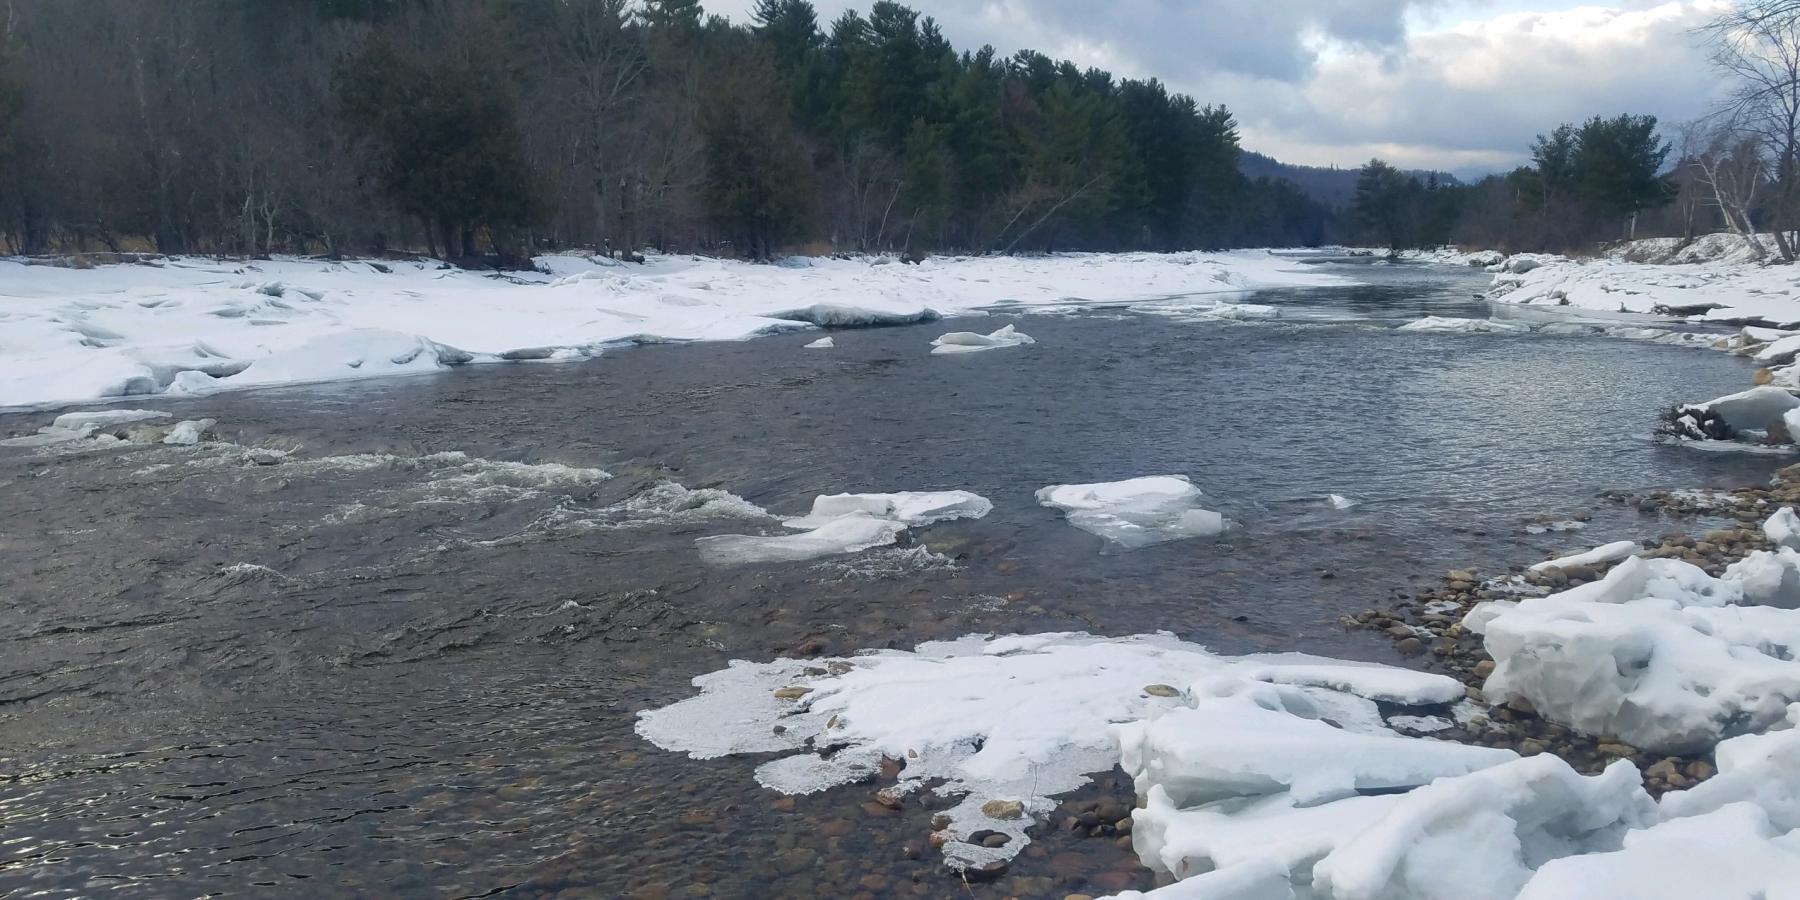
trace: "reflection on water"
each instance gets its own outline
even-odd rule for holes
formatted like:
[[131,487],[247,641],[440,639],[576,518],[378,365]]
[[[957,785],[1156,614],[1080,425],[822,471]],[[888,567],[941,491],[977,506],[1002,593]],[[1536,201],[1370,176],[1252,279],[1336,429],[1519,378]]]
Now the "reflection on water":
[[[1116,842],[1047,835],[997,885],[963,889],[920,853],[931,812],[872,805],[867,785],[787,800],[753,786],[754,759],[696,762],[654,750],[631,734],[633,712],[688,696],[687,680],[730,659],[905,645],[977,631],[1088,630],[1116,634],[1163,628],[1227,652],[1282,648],[1388,660],[1386,642],[1331,623],[1452,565],[1521,563],[1558,549],[1655,531],[1654,525],[1594,499],[1601,489],[1730,485],[1764,477],[1773,463],[1656,448],[1644,439],[1660,406],[1743,387],[1748,365],[1727,355],[1591,337],[1399,334],[1388,326],[1423,315],[1485,315],[1471,275],[1421,267],[1358,267],[1377,287],[1263,293],[1284,315],[1270,323],[1202,323],[1108,308],[1028,320],[1038,345],[952,359],[927,355],[939,326],[840,332],[833,351],[799,351],[810,336],[627,351],[585,364],[470,369],[437,376],[139,405],[216,418],[232,447],[114,449],[76,454],[0,450],[0,561],[8,628],[0,648],[0,890],[52,897],[412,893],[451,896],[1052,896],[1145,882]],[[775,528],[754,513],[801,514],[818,492],[969,489],[995,501],[993,515],[914,530],[896,548],[833,561],[720,568],[699,565],[694,537]],[[1220,541],[1190,541],[1120,553],[1033,502],[1037,487],[1168,473],[1188,474],[1239,527]],[[1578,534],[1526,532],[1539,514],[1596,516]],[[31,431],[42,415],[0,417],[5,433]]]

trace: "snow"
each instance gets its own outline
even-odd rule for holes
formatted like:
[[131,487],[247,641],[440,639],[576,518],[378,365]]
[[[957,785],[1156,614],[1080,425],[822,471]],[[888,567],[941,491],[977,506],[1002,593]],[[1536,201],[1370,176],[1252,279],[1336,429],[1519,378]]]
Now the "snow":
[[932,342],[934,355],[962,354],[1034,344],[1035,340],[1029,336],[1016,331],[1015,326],[1009,324],[989,334],[984,335],[972,332],[954,332],[943,335]]
[[1697,817],[1672,820],[1626,834],[1622,850],[1552,860],[1536,873],[1517,896],[1519,900],[1693,900],[1793,900],[1800,897],[1800,836],[1791,833],[1784,837],[1762,808],[1740,802]]
[[818,339],[804,345],[803,349],[830,349],[835,348],[835,339],[830,336]]
[[1496,275],[1489,297],[1506,303],[1686,317],[1706,321],[1764,323],[1780,327],[1800,323],[1800,281],[1790,267],[1761,265],[1741,237],[1714,234],[1678,250],[1664,238],[1625,245],[1601,259],[1575,260],[1558,257],[1516,256],[1491,269]]
[[918,265],[877,265],[866,259],[796,259],[776,267],[684,256],[657,256],[640,266],[574,256],[545,256],[535,261],[542,271],[496,277],[430,262],[329,261],[289,258],[248,262],[184,258],[79,269],[0,259],[0,407],[74,403],[125,395],[207,392],[251,386],[436,371],[457,364],[588,357],[622,345],[661,341],[736,340],[821,326],[841,327],[912,323],[1003,308],[1017,312],[1057,308],[1084,297],[1143,303],[1199,294],[1212,306],[1267,288],[1347,284],[1346,280],[1269,252],[1108,254],[930,259]]
[[695,540],[703,561],[720,565],[800,561],[845,554],[893,544],[907,529],[959,518],[982,518],[993,510],[991,501],[966,491],[879,493],[824,495],[815,498],[809,515],[784,520],[784,526],[804,533],[785,535],[720,535]]
[[[726,669],[695,678],[699,696],[640,714],[637,733],[660,747],[707,759],[736,754],[782,754],[757,766],[758,783],[786,793],[808,793],[862,780],[878,769],[884,757],[905,762],[896,785],[883,789],[892,797],[930,788],[951,799],[945,862],[959,868],[1012,857],[1031,839],[1025,830],[1056,806],[1053,796],[1073,790],[1122,759],[1107,727],[1181,711],[1188,726],[1175,736],[1214,741],[1205,763],[1221,774],[1215,782],[1258,784],[1297,781],[1310,792],[1337,795],[1355,782],[1416,782],[1434,772],[1462,771],[1511,758],[1510,752],[1400,737],[1382,727],[1373,697],[1437,698],[1461,691],[1456,682],[1442,676],[1293,655],[1227,658],[1164,634],[1104,639],[1076,632],[1022,636],[978,636],[828,660],[733,661]],[[1331,760],[1328,777],[1306,778],[1307,758],[1319,762],[1318,745],[1286,745],[1284,735],[1368,755]],[[1027,814],[1019,819],[994,819],[981,809],[990,800],[1019,800]],[[1133,758],[1162,770],[1171,757],[1146,735]],[[1000,848],[976,847],[966,839],[981,830],[999,831],[1012,839]],[[1278,682],[1269,679],[1313,680],[1323,669],[1346,690]]]
[[1589,566],[1617,562],[1637,554],[1641,549],[1640,545],[1632,541],[1617,541],[1586,551],[1535,564],[1530,567],[1530,571],[1539,572],[1554,568],[1562,568],[1579,565]]
[[1185,475],[1141,477],[1117,482],[1048,486],[1035,493],[1040,505],[1064,511],[1070,524],[1130,549],[1186,538],[1218,536],[1225,530],[1226,522],[1221,514],[1199,507],[1204,496]]
[[1733,429],[1739,431],[1766,431],[1771,424],[1782,422],[1786,413],[1800,407],[1800,399],[1783,388],[1763,386],[1719,398],[1689,407],[1716,413]]

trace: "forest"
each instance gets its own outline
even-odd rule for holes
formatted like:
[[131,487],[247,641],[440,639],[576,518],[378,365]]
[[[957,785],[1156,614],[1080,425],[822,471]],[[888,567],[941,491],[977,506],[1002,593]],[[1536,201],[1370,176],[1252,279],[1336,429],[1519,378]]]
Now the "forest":
[[0,35],[0,252],[136,251],[238,255],[425,253],[467,262],[517,263],[543,251],[578,247],[626,256],[649,250],[769,259],[785,253],[957,253],[1206,249],[1352,242],[1404,247],[1460,242],[1519,249],[1568,249],[1625,237],[1731,223],[1711,202],[1682,203],[1683,178],[1663,172],[1670,151],[1653,118],[1625,115],[1557,129],[1538,141],[1532,166],[1467,185],[1369,163],[1349,207],[1278,176],[1248,177],[1234,115],[1150,80],[1121,78],[1034,52],[955,49],[929,16],[885,0],[825,23],[808,0],[759,0],[748,23],[709,15],[697,0],[5,0]]

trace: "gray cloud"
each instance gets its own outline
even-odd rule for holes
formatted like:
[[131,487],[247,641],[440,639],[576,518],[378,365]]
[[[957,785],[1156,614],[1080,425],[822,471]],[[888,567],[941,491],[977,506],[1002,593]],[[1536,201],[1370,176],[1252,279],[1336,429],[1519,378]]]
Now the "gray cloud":
[[[1133,77],[1156,77],[1206,103],[1224,103],[1242,123],[1246,146],[1294,162],[1353,166],[1375,154],[1405,165],[1472,173],[1506,168],[1521,161],[1534,134],[1595,114],[1645,111],[1675,122],[1701,113],[1715,87],[1691,31],[1725,0],[1626,0],[1607,6],[1578,6],[1570,0],[1128,0],[915,0],[909,5],[936,19],[959,48],[992,44],[1006,54],[1025,47]],[[816,0],[823,21],[870,3]],[[742,20],[751,0],[719,0],[708,7]]]

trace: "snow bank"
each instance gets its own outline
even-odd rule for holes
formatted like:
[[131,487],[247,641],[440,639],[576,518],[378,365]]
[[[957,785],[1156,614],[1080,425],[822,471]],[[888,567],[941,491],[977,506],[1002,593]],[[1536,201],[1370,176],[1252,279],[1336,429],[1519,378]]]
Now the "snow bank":
[[1625,835],[1622,850],[1552,860],[1536,873],[1517,896],[1519,900],[1694,900],[1795,900],[1800,897],[1800,832],[1784,833],[1771,823],[1766,812],[1750,803],[1733,804],[1701,816],[1671,820]]
[[[1212,740],[1203,762],[1221,773],[1216,784],[1299,783],[1316,794],[1337,794],[1358,780],[1414,782],[1432,772],[1464,771],[1512,757],[1504,751],[1413,740],[1403,755],[1394,753],[1399,737],[1385,729],[1372,697],[1440,698],[1460,694],[1460,685],[1442,676],[1293,655],[1228,658],[1162,634],[1105,639],[1076,632],[995,638],[979,636],[829,660],[733,661],[729,668],[694,679],[700,696],[639,714],[637,732],[656,745],[703,759],[746,753],[782,753],[755,770],[758,782],[786,793],[808,793],[866,779],[888,758],[904,764],[897,783],[882,792],[892,798],[927,789],[958,800],[947,814],[945,861],[956,869],[1010,859],[1030,840],[1025,830],[1055,807],[1054,796],[1077,788],[1121,759],[1107,726],[1180,711],[1187,726],[1166,745],[1146,735],[1135,744],[1141,771],[1166,771],[1179,739]],[[1335,769],[1327,778],[1306,777],[1307,756],[1320,763],[1317,741],[1360,755],[1324,762]],[[996,849],[967,840],[981,830],[1005,834],[1009,841]],[[1281,679],[1318,680],[1325,672],[1341,688],[1279,683]]]
[[1491,269],[1496,275],[1489,297],[1506,303],[1688,317],[1719,322],[1747,322],[1786,326],[1800,323],[1800,280],[1788,267],[1760,265],[1741,240],[1719,234],[1680,249],[1643,242],[1617,249],[1607,258],[1577,261],[1556,257],[1514,257]]
[[1048,486],[1035,493],[1040,505],[1064,511],[1070,524],[1127,548],[1138,548],[1185,538],[1219,536],[1227,526],[1222,514],[1199,507],[1204,495],[1184,475],[1141,477],[1118,482]]
[[1035,340],[1029,336],[1016,331],[1015,326],[1009,324],[989,334],[984,335],[972,332],[954,332],[943,335],[932,342],[934,355],[960,354],[1033,344]]
[[935,258],[916,265],[877,265],[868,260],[805,259],[774,267],[692,257],[658,256],[639,266],[571,256],[542,256],[539,271],[497,277],[426,262],[319,261],[288,258],[250,262],[177,258],[75,270],[0,259],[0,407],[89,401],[104,397],[175,392],[197,393],[255,385],[429,371],[464,362],[580,358],[623,344],[675,340],[736,340],[816,326],[907,324],[1001,307],[1023,311],[1065,305],[1072,299],[1144,301],[1204,293],[1213,304],[1263,288],[1346,284],[1301,262],[1264,252]]
[[1790,703],[1800,700],[1800,666],[1790,649],[1800,645],[1800,613],[1788,607],[1800,603],[1800,555],[1784,548],[1736,563],[1717,579],[1680,560],[1628,558],[1599,581],[1545,597],[1481,603],[1464,618],[1464,626],[1480,635],[1496,664],[1483,689],[1491,703],[1528,700],[1542,717],[1593,735],[1610,736],[1652,751],[1674,754],[1702,752],[1727,736],[1761,731],[1782,720]]
[[1742,438],[1753,439],[1766,435],[1772,430],[1788,430],[1790,417],[1800,410],[1800,399],[1786,389],[1773,386],[1762,386],[1702,403],[1679,405],[1669,417],[1664,431],[1675,438],[1693,441],[1718,441]]
[[857,552],[894,543],[905,530],[957,518],[984,518],[993,508],[990,500],[966,491],[910,492],[883,494],[842,494],[816,497],[809,515],[784,520],[785,527],[805,530],[799,534],[770,536],[750,535],[723,535],[698,538],[696,544],[704,561],[721,565],[800,561]]

